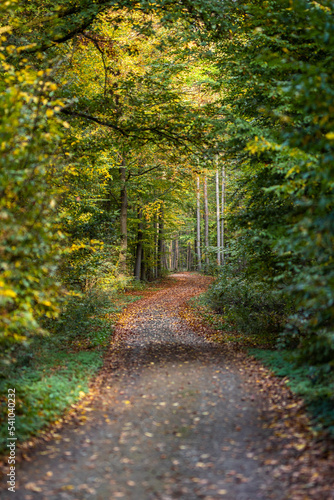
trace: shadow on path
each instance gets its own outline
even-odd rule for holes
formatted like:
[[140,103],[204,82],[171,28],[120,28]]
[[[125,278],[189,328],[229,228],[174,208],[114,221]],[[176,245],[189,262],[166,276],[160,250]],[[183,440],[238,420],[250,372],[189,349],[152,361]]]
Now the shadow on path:
[[[277,440],[264,409],[265,399],[261,391],[245,383],[245,372],[226,348],[206,341],[190,329],[178,314],[179,308],[186,299],[205,289],[208,283],[206,278],[186,274],[174,276],[175,284],[131,305],[119,321],[116,339],[105,361],[105,366],[100,378],[99,393],[77,411],[77,416],[51,441],[36,448],[31,452],[29,461],[23,462],[17,470],[17,500],[80,500],[87,499],[108,500],[121,498],[135,500],[217,500],[223,498],[230,500],[277,500],[290,499],[287,488],[275,474],[277,464],[284,465],[285,457],[282,438]],[[4,490],[0,498],[11,498]]]

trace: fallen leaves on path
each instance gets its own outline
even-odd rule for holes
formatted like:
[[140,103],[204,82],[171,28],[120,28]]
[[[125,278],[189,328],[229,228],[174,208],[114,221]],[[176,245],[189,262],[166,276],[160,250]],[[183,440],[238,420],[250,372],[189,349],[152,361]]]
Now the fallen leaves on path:
[[[225,346],[231,356],[238,364],[251,398],[255,399],[252,393],[261,392],[266,403],[266,421],[272,422],[267,426],[274,430],[274,436],[268,441],[267,450],[281,449],[286,459],[284,466],[274,459],[265,460],[265,465],[276,465],[274,475],[283,481],[289,483],[289,498],[296,500],[327,500],[334,499],[334,440],[326,434],[318,435],[316,431],[312,429],[303,400],[291,392],[286,384],[287,380],[276,377],[271,371],[254,358],[250,356],[235,342],[225,342]],[[221,341],[223,332],[215,330],[213,326],[206,323],[201,314],[185,302],[180,309],[180,316],[196,331],[210,341]]]
[[[25,489],[37,495],[47,492],[51,499],[67,494],[84,498],[101,495],[99,488],[105,488],[105,498],[156,498],[160,500],[178,498],[199,498],[215,500],[221,497],[236,499],[235,492],[242,492],[243,498],[250,487],[249,499],[283,498],[284,490],[289,500],[329,500],[334,498],[333,481],[333,452],[330,441],[318,440],[310,428],[302,401],[294,396],[284,382],[233,344],[222,345],[214,342],[216,332],[186,304],[189,299],[205,290],[212,278],[186,273],[163,281],[157,289],[141,293],[142,299],[131,304],[120,316],[114,338],[102,369],[91,388],[90,394],[76,404],[57,426],[49,428],[39,446],[25,454],[30,461],[20,474],[26,479]],[[257,486],[267,486],[269,481],[270,490],[256,490]],[[136,475],[136,469],[147,475],[143,478]],[[275,490],[276,485],[281,485],[282,492]],[[153,467],[154,481],[150,475]]]

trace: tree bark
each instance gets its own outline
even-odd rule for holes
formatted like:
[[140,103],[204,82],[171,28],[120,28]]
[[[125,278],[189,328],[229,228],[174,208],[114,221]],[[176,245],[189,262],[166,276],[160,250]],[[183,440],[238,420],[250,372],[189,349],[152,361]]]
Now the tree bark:
[[162,259],[163,264],[163,268],[168,270],[168,254],[167,245],[165,241],[163,241],[163,261]]
[[175,270],[178,270],[179,264],[179,242],[178,238],[175,242]]
[[137,280],[140,280],[141,276],[141,268],[143,248],[142,249],[143,230],[142,213],[142,209],[138,207],[137,212],[137,216],[139,221],[138,224],[137,242],[135,266],[134,275]]
[[125,160],[123,156],[121,166],[119,170],[121,178],[121,195],[120,193],[121,201],[120,226],[121,238],[120,246],[119,263],[119,268],[121,273],[125,274],[127,269],[127,248],[128,244],[127,225],[127,218],[128,202],[126,180],[126,169]]
[[200,206],[200,179],[198,175],[197,178],[197,239],[196,237],[197,245],[196,244],[197,252],[197,264],[198,270],[201,270],[201,254],[200,231],[201,227]]
[[225,263],[224,244],[225,246],[224,235],[224,229],[225,209],[225,166],[223,162],[222,169],[222,175],[221,196],[221,262],[223,266]]
[[153,221],[154,233],[154,245],[153,256],[154,254],[153,263],[153,270],[152,268],[153,274],[153,278],[157,278],[158,271],[157,267],[158,255],[158,227],[157,216],[155,212]]
[[142,247],[141,264],[141,271],[140,269],[141,275],[141,280],[144,281],[146,280],[146,265],[144,257],[145,255],[144,251],[144,247]]
[[187,271],[191,271],[191,245],[190,241],[188,241],[187,248]]
[[205,261],[206,265],[209,265],[209,255],[208,251],[209,243],[209,217],[208,204],[207,183],[207,175],[205,175],[204,182],[204,215],[205,235]]
[[157,267],[157,271],[158,277],[161,277],[162,273],[163,263],[163,235],[164,223],[163,216],[164,218],[163,210],[163,206],[161,206],[159,212],[159,216],[158,223],[159,221],[158,238],[158,246]]
[[216,213],[217,233],[217,263],[219,266],[221,262],[220,255],[220,246],[221,242],[220,235],[220,203],[219,190],[220,192],[219,185],[219,179],[218,160],[218,155],[216,161],[217,161],[216,180]]

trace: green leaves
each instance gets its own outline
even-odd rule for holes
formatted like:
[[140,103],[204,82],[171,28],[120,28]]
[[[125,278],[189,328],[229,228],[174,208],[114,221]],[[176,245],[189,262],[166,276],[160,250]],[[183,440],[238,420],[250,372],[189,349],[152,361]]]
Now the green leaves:
[[61,234],[55,223],[55,210],[57,189],[49,183],[51,175],[55,176],[57,167],[52,163],[54,150],[60,137],[60,124],[52,118],[60,103],[49,96],[55,84],[49,79],[50,71],[35,71],[30,68],[18,70],[6,63],[1,63],[2,81],[5,89],[0,98],[0,150],[0,218],[1,222],[0,237],[0,342],[4,351],[17,342],[22,342],[31,335],[41,331],[39,321],[40,315],[54,316],[58,309],[55,300],[58,288],[54,278]]
[[[238,10],[232,39],[219,41],[220,50],[216,59],[222,85],[222,123],[226,133],[221,138],[225,155],[235,162],[239,171],[234,173],[236,185],[232,215],[229,219],[229,227],[238,243],[239,251],[238,259],[252,283],[256,280],[273,282],[288,293],[298,314],[290,317],[290,326],[300,342],[305,356],[319,363],[334,355],[332,339],[333,323],[334,280],[333,254],[334,242],[333,207],[333,143],[332,138],[334,110],[332,75],[334,69],[332,32],[334,28],[332,4],[328,2],[311,2],[304,0],[238,3]],[[290,335],[288,326],[286,340]]]

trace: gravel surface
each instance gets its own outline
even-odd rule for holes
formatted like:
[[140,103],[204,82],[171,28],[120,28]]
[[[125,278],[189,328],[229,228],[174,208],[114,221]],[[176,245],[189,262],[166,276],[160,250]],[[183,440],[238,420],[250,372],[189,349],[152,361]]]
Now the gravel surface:
[[192,330],[178,313],[185,300],[201,292],[208,285],[209,279],[188,273],[174,275],[168,286],[131,305],[122,316],[118,324],[116,339],[106,360],[104,370],[101,374],[97,394],[79,408],[76,417],[49,442],[38,446],[30,452],[29,461],[22,461],[17,470],[17,493],[2,492],[1,498],[34,499],[122,499],[145,500],[197,499],[214,500],[224,498],[231,500],[281,500],[290,498],[284,485],[274,474],[276,461],[285,461],[275,440],[264,410],[265,399],[259,390],[254,392],[244,380],[246,376],[237,361],[225,347],[208,341]]

